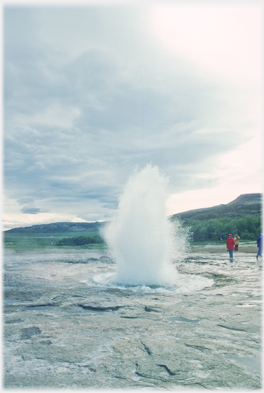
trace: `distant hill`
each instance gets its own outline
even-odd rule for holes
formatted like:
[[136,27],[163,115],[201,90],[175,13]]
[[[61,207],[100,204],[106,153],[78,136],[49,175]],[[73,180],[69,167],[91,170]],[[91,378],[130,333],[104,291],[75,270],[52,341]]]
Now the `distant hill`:
[[198,209],[176,214],[170,217],[171,221],[180,221],[183,227],[191,233],[191,239],[195,242],[218,241],[226,239],[229,233],[237,234],[244,240],[256,240],[262,231],[262,194],[258,193],[253,194],[245,194],[241,195],[233,201],[227,204],[223,204],[208,208]]
[[262,211],[262,193],[255,193],[253,194],[243,194],[234,200],[227,204],[223,204],[208,208],[197,209],[188,211],[181,213],[175,214],[170,217],[171,220],[179,219],[183,222],[187,222],[191,219],[195,219],[201,221],[211,219],[227,218],[234,219],[242,218],[247,215],[254,216],[261,215]]
[[26,234],[55,233],[65,233],[65,234],[74,232],[78,233],[89,232],[98,232],[101,227],[105,225],[105,222],[80,222],[82,223],[74,222],[56,222],[58,223],[45,224],[35,225],[28,227],[23,227],[15,228],[5,231],[5,233],[22,233]]

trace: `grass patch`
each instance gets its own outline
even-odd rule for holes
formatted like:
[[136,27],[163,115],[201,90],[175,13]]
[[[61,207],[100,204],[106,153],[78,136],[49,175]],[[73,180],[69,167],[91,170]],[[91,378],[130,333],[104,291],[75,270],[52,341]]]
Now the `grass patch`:
[[80,246],[57,246],[58,242],[66,238],[76,238],[76,236],[87,236],[91,237],[100,235],[100,232],[78,232],[78,235],[76,232],[58,233],[26,233],[3,233],[3,243],[4,249],[25,250],[29,250],[49,248],[64,249],[103,249],[107,248],[106,243],[99,243],[87,244]]

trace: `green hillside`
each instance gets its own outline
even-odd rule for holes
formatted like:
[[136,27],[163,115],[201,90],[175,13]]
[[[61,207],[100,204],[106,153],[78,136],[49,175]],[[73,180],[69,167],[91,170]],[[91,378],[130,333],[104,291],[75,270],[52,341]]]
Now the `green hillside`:
[[44,234],[46,233],[50,234],[51,233],[55,234],[55,233],[59,234],[64,233],[75,233],[94,232],[98,232],[105,223],[99,222],[85,222],[81,223],[77,222],[56,222],[58,223],[45,224],[35,225],[28,227],[21,227],[8,230],[6,233],[12,234],[16,233],[33,234],[40,233]]
[[243,218],[245,215],[258,216],[261,214],[262,206],[262,194],[258,193],[253,194],[245,194],[241,195],[233,201],[227,204],[223,204],[208,208],[196,209],[181,213],[176,214],[170,217],[174,221],[177,217],[182,221],[186,221],[193,219],[206,220],[215,218],[224,217],[232,219]]
[[3,241],[4,239],[4,247],[14,249],[16,250],[44,248],[52,248],[71,247],[83,249],[84,248],[105,248],[106,246],[100,234],[100,230],[106,223],[97,222],[87,223],[58,222],[60,223],[57,223],[37,225],[26,227],[15,228],[4,232]]
[[193,242],[216,241],[224,240],[230,232],[234,235],[237,233],[244,240],[254,240],[259,236],[262,231],[262,194],[258,193],[254,194],[245,194],[241,195],[233,201],[227,204],[218,205],[210,208],[197,209],[177,214],[170,217],[171,221],[179,220],[184,228],[190,228]]

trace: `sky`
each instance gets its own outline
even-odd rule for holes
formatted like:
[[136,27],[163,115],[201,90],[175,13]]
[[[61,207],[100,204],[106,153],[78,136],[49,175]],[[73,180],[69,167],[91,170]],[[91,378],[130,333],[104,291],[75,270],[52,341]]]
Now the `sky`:
[[114,1],[46,3],[40,0],[38,4],[6,1],[2,7],[3,34],[3,229],[65,221],[77,222],[110,220],[114,215],[126,183],[133,172],[142,169],[149,163],[159,168],[169,181],[167,208],[168,215],[197,208],[208,207],[230,202],[241,194],[262,192],[263,162],[262,146],[263,42],[263,9],[261,1],[199,2],[160,1],[130,2]]

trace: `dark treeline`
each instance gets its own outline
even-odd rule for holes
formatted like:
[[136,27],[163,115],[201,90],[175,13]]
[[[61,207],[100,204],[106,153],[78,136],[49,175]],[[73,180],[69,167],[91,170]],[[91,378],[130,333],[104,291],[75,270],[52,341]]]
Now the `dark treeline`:
[[95,236],[83,236],[73,237],[63,238],[59,240],[56,244],[58,246],[81,246],[89,244],[100,244],[104,243],[104,241],[102,237],[98,235],[93,235]]
[[253,216],[247,215],[242,218],[232,219],[225,217],[223,218],[211,219],[204,221],[193,219],[188,224],[194,242],[214,241],[225,240],[230,232],[233,235],[238,234],[242,240],[256,240],[259,236],[261,232],[261,216]]

